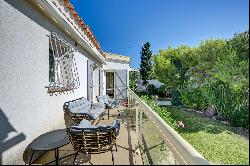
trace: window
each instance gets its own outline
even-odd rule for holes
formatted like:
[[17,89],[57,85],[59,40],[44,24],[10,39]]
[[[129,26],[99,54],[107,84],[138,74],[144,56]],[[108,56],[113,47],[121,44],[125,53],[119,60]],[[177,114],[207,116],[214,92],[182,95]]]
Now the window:
[[55,82],[55,60],[53,56],[53,52],[51,48],[49,48],[49,82]]
[[51,33],[49,40],[50,41],[49,50],[49,80],[48,93],[52,93],[70,91],[79,87],[80,83],[75,60],[74,56],[75,48],[56,34],[55,33]]

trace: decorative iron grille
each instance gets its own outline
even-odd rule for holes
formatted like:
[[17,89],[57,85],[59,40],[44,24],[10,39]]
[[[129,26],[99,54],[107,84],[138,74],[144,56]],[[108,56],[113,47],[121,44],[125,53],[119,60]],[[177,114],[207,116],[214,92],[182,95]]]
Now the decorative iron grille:
[[49,76],[49,80],[48,93],[52,94],[57,92],[59,93],[63,93],[68,91],[72,91],[80,86],[80,84],[75,57],[74,58],[75,47],[71,45],[55,33],[53,31],[49,37],[50,58]]

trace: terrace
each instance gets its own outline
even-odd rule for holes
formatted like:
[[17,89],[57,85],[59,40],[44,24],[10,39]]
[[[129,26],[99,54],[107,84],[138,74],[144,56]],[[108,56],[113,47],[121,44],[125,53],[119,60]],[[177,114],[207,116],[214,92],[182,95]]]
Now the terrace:
[[[129,88],[128,93],[128,99],[129,107],[122,106],[118,109],[110,110],[110,116],[109,121],[105,115],[105,120],[99,119],[93,123],[96,125],[99,124],[110,124],[114,118],[121,119],[121,125],[119,135],[117,139],[117,144],[118,152],[114,151],[114,165],[160,165],[171,165],[186,164],[184,165],[195,164],[206,165],[210,163],[205,159],[173,129],[164,121],[146,104],[133,92]],[[111,153],[107,152],[106,153],[90,155],[79,154],[76,159],[74,164],[80,164],[87,165],[91,164],[98,165],[108,165],[113,164],[111,158]],[[38,158],[31,164],[44,164],[50,161],[54,160],[54,151],[48,151]],[[70,154],[75,153],[72,146],[69,142],[69,144],[59,149],[59,153],[61,157]],[[74,156],[73,156],[60,160],[59,164],[64,165],[73,164]],[[118,111],[119,109],[120,116],[118,116]]]

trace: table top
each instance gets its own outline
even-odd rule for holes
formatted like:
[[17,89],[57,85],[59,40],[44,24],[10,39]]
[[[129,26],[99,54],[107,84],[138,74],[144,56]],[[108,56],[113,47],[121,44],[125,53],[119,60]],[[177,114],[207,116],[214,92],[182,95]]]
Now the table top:
[[33,141],[30,145],[31,148],[35,150],[49,150],[61,147],[69,143],[68,137],[67,134],[66,129],[57,129],[44,134],[38,137],[34,140]]

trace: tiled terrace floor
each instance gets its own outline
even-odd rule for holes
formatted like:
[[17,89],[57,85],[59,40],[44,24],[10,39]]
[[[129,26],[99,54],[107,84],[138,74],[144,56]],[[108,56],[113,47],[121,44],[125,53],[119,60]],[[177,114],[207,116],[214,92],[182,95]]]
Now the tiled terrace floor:
[[[124,107],[120,107],[119,110],[122,116],[118,116],[118,109],[116,109],[110,110],[110,116],[109,121],[107,115],[104,116],[104,120],[102,119],[98,119],[92,123],[96,125],[99,124],[111,124],[114,119],[121,119],[121,125],[119,135],[117,139],[117,147],[118,151],[113,152],[114,156],[114,165],[141,165],[143,164],[141,156],[139,149],[135,150],[137,146],[137,141],[135,127],[132,123],[132,120],[125,114],[128,112]],[[75,164],[88,165],[94,164],[95,165],[113,165],[112,161],[111,152],[106,152],[106,153],[90,155],[79,154],[76,159]],[[55,156],[54,151],[48,151],[43,155],[33,162],[33,164],[44,164],[55,159],[54,156]],[[70,154],[73,154],[74,152],[72,145],[70,143],[59,150],[60,157]],[[74,156],[70,156],[70,157],[60,160],[60,165],[72,165],[73,163]],[[54,164],[56,163],[51,163]],[[114,149],[115,150],[115,146]]]

